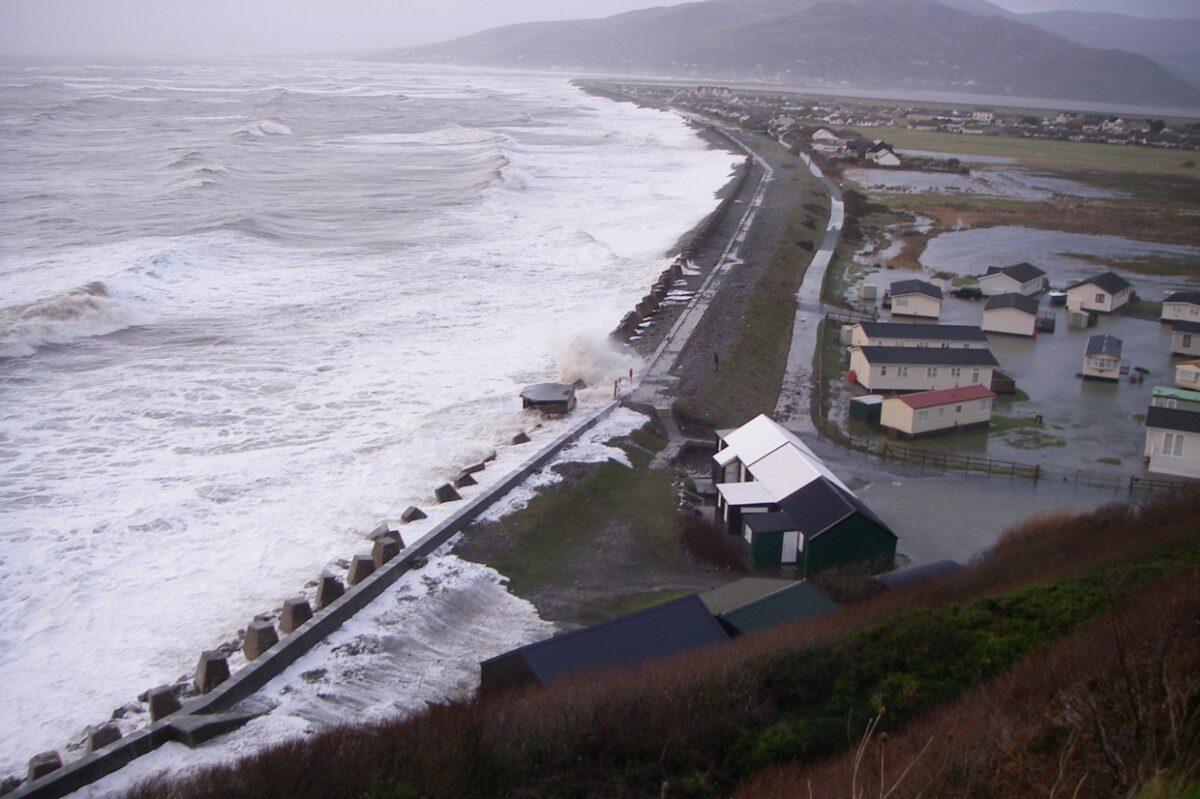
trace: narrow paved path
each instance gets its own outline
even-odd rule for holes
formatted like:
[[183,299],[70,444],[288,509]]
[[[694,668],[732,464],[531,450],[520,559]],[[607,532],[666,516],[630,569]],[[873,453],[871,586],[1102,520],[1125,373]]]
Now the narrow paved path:
[[839,242],[844,219],[844,201],[839,187],[822,172],[809,155],[801,153],[800,157],[815,177],[823,183],[829,193],[831,204],[830,216],[825,233],[808,269],[796,297],[796,309],[787,364],[775,415],[778,422],[794,430],[816,433],[810,410],[815,381],[812,371],[815,348],[821,344],[818,338],[818,327],[827,310],[821,298],[823,282]]

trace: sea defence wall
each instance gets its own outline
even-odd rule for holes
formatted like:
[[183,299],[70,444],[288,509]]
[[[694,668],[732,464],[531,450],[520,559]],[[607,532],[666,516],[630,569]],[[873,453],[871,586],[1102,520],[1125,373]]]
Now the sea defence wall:
[[[396,552],[360,581],[345,587],[344,592],[231,676],[203,694],[180,704],[168,705],[169,715],[155,719],[152,695],[152,724],[106,744],[63,766],[60,761],[35,765],[40,756],[31,761],[30,779],[7,796],[22,799],[59,799],[96,781],[169,742],[180,742],[193,747],[251,721],[253,715],[232,710],[237,704],[252,695],[380,595],[406,573],[424,566],[426,558],[535,472],[550,462],[559,452],[612,413],[619,403],[615,400],[586,416],[480,494],[469,500],[416,541]],[[200,664],[207,664],[204,653]]]

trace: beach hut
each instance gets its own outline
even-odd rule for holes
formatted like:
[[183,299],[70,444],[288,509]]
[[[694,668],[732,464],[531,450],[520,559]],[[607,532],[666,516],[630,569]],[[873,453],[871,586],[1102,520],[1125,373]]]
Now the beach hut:
[[1023,262],[1005,267],[989,267],[986,274],[979,279],[978,283],[985,296],[995,296],[1011,293],[1034,295],[1045,289],[1047,285],[1047,273],[1027,262]]
[[880,422],[883,427],[892,430],[905,437],[914,438],[958,430],[986,427],[990,422],[995,393],[985,385],[974,385],[963,387],[901,395],[884,400]]
[[507,690],[533,685],[546,685],[553,681],[582,673],[608,668],[633,666],[727,642],[729,638],[697,594],[691,595],[596,625],[564,634],[516,649],[481,663],[480,695],[493,695]]
[[1038,308],[1039,304],[1036,298],[1015,292],[996,295],[989,298],[985,306],[981,328],[983,332],[1017,336],[1032,337],[1036,335]]
[[751,577],[738,580],[700,595],[701,599],[726,630],[733,637],[769,629],[834,611],[840,606],[808,581],[783,580]]
[[1082,376],[1086,378],[1113,381],[1119,381],[1123,344],[1122,340],[1110,335],[1094,335],[1089,338],[1085,353]]
[[1200,390],[1200,360],[1190,360],[1175,365],[1174,383],[1177,387],[1188,389],[1193,389]]
[[923,391],[952,388],[967,385],[991,385],[993,372],[1000,366],[990,350],[974,348],[888,347],[869,346],[851,349],[850,377],[871,392]]
[[1200,412],[1200,391],[1189,390],[1164,386],[1156,386],[1153,390],[1151,406],[1183,410],[1193,412]]
[[940,317],[940,312],[943,296],[942,289],[924,280],[910,279],[893,283],[888,291],[891,298],[891,311],[893,316],[906,316],[936,319]]
[[554,383],[542,383],[529,386],[523,389],[521,395],[524,409],[534,409],[546,414],[567,414],[576,407],[576,386],[572,384]]
[[850,398],[849,415],[852,420],[858,420],[868,424],[879,424],[883,405],[885,398],[881,395],[865,395]]
[[850,326],[849,346],[949,347],[968,348],[987,348],[988,344],[986,336],[979,328],[968,325],[948,325],[924,323],[883,322],[865,321]]
[[1192,356],[1200,355],[1200,322],[1182,321],[1175,321],[1172,325],[1172,338],[1171,351],[1173,355]]
[[825,569],[858,563],[884,568],[893,561],[897,541],[895,533],[831,472],[798,437],[762,415],[720,438],[714,460],[717,475],[732,475],[741,482],[718,484],[718,517],[724,520],[727,533],[741,535],[752,566],[758,569],[775,569],[797,577],[808,577]]
[[1171,409],[1151,406],[1147,412],[1146,423],[1147,430],[1144,456],[1148,462],[1148,470],[1154,473],[1191,478],[1200,478],[1200,413],[1178,409]]
[[1133,294],[1131,284],[1115,272],[1110,271],[1072,284],[1067,287],[1067,305],[1069,309],[1109,313],[1115,311],[1129,302]]
[[1200,291],[1178,291],[1167,295],[1162,304],[1161,321],[1165,322],[1184,321],[1191,321],[1200,322]]

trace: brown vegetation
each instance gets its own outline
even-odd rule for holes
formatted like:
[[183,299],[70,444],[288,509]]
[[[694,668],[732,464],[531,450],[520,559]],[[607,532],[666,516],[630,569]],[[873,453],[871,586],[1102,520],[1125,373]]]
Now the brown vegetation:
[[684,514],[679,516],[676,525],[676,533],[683,547],[701,561],[725,570],[741,573],[746,573],[749,569],[746,557],[741,545],[741,539],[727,534],[718,526],[700,516],[693,514]]
[[[1058,514],[1031,521],[1007,533],[992,551],[961,573],[884,594],[832,613],[675,660],[598,674],[484,701],[453,702],[385,725],[336,728],[179,781],[152,781],[130,794],[138,799],[154,797],[561,796],[717,796],[742,783],[748,795],[807,795],[807,780],[815,779],[813,796],[877,795],[880,755],[885,789],[912,763],[903,787],[953,779],[947,791],[927,790],[925,794],[989,796],[992,786],[1014,786],[1007,794],[1071,796],[1088,769],[1104,777],[1081,787],[1077,795],[1125,795],[1159,768],[1186,769],[1195,753],[1196,619],[1200,612],[1195,568],[1200,488],[1139,507],[1112,506],[1081,515]],[[934,690],[903,727],[905,691],[926,692],[922,683],[893,685],[887,718],[870,725],[860,754],[839,755],[860,736],[848,722],[810,733],[811,772],[785,767],[787,747],[770,746],[788,703],[825,702],[827,694],[802,699],[807,684],[796,674],[829,677],[828,660],[854,650],[887,668],[892,658],[919,654],[934,668],[957,657],[949,641],[921,638],[923,626],[990,618],[987,629],[962,628],[974,640],[1015,640],[1004,631],[1025,624],[1026,609],[1041,617],[1016,661],[1001,648],[995,655],[1016,667],[989,673],[966,694]],[[1104,600],[1105,570],[1121,564],[1126,576],[1120,590]],[[1170,580],[1162,590],[1145,590],[1164,574]],[[891,742],[869,731],[890,728]],[[1077,627],[1071,618],[1101,619]],[[1058,643],[1036,648],[1047,635]],[[888,637],[903,627],[908,638]]]

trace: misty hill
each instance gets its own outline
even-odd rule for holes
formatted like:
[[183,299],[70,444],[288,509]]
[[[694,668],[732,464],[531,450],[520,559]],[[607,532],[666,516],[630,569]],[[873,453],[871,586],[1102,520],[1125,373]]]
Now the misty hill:
[[1178,75],[1194,82],[1200,81],[1200,18],[1179,18],[1171,19],[1136,17],[1122,14],[1072,11],[1050,11],[1020,15],[1019,19],[1078,43],[1091,47],[1123,50],[1147,56],[1170,68]]
[[537,68],[560,68],[728,80],[745,79],[787,83],[811,81],[876,88],[944,90],[1151,105],[1200,106],[1200,90],[1143,55],[1088,47],[1024,22],[984,0],[750,0],[708,0],[677,6],[630,12],[605,19],[522,24],[493,29],[442,44],[381,54],[382,59]]

